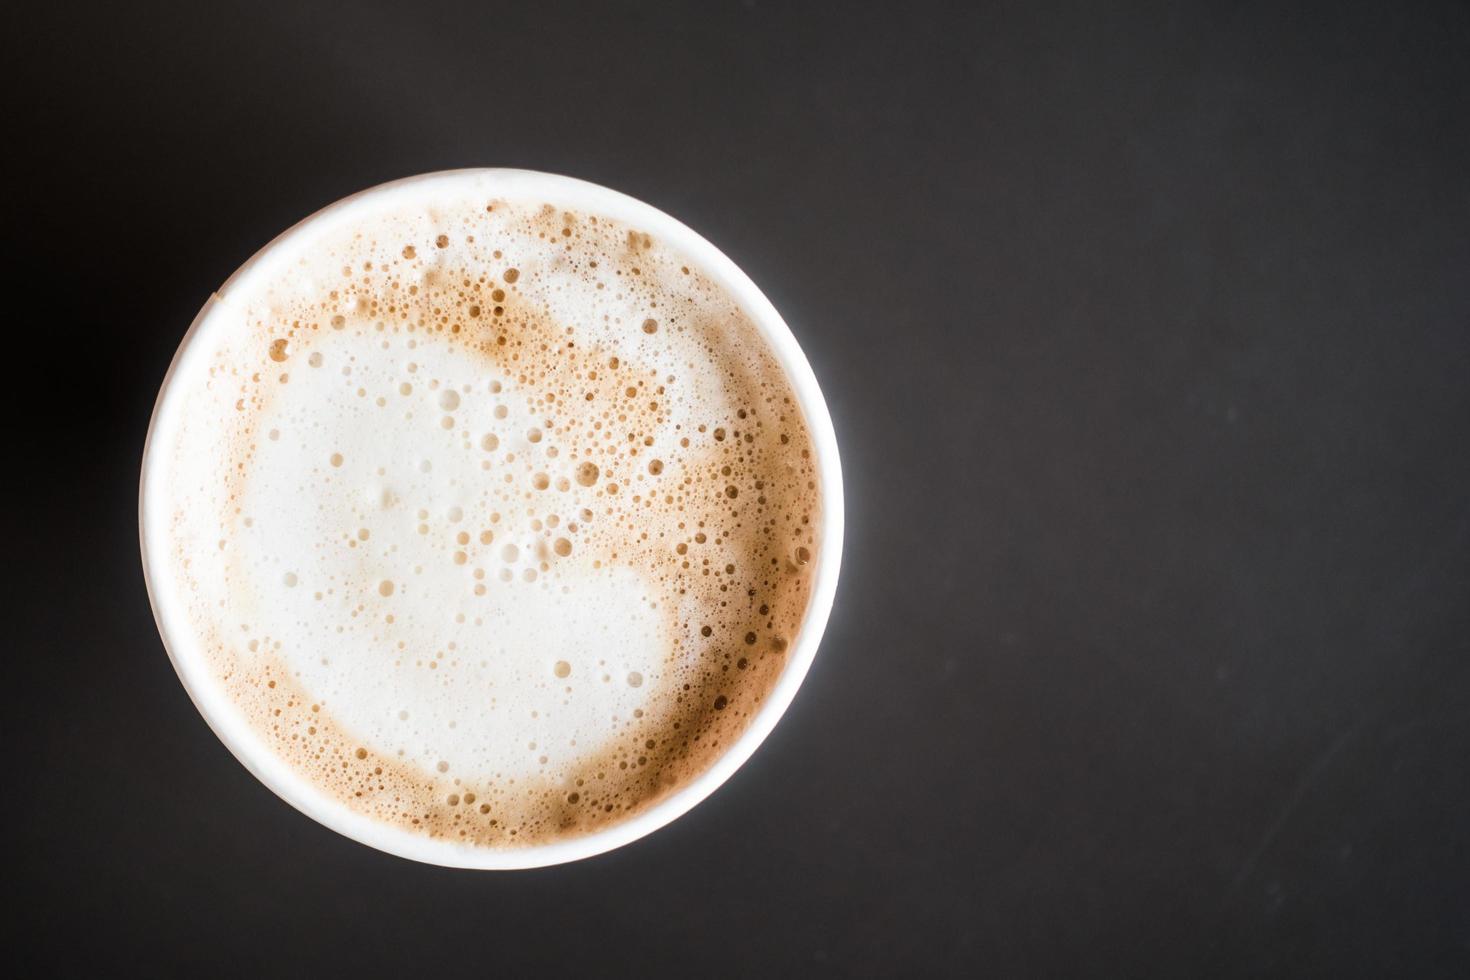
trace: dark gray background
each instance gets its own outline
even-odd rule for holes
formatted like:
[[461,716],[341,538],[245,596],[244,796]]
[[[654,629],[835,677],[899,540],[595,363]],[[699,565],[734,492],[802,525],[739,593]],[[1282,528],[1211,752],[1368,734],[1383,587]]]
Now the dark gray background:
[[[9,395],[39,377],[8,420],[4,809],[12,821],[6,959],[37,974],[136,968],[157,975],[1082,975],[1466,975],[1470,960],[1470,15],[1465,4],[1034,4],[782,4],[252,3],[14,5],[4,32],[7,165]],[[849,503],[844,577],[822,653],[786,719],[750,764],[705,804],[666,830],[606,857],[528,874],[455,873],[383,856],[317,827],[259,786],[209,733],[177,682],[156,636],[137,563],[136,470],[153,396],[175,346],[207,292],[280,229],[347,192],[416,172],[475,165],[520,166],[570,174],[627,191],[681,218],[726,250],[783,310],[825,387],[844,455]]]

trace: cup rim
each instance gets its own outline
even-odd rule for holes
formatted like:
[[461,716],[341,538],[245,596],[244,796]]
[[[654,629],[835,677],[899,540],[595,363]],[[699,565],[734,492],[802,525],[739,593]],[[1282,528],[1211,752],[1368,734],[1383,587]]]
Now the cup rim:
[[[748,276],[719,249],[677,219],[628,195],[576,178],[530,170],[503,168],[466,168],[411,176],[360,190],[311,213],[255,252],[208,298],[182,338],[160,385],[144,443],[139,484],[139,541],[145,582],[158,633],[179,679],[206,723],[239,762],[278,797],[325,827],[375,849],[415,861],[455,868],[508,870],[541,867],[589,858],[628,844],[667,825],[710,796],[750,758],[785,713],[812,664],[831,611],[839,573],[844,531],[843,490],[837,443],[828,408],[807,359],[781,315]],[[178,603],[153,582],[170,574],[163,560],[167,522],[150,513],[150,488],[167,476],[155,450],[159,433],[177,426],[178,394],[173,382],[212,325],[233,314],[228,295],[265,276],[313,236],[375,208],[432,199],[437,188],[460,194],[478,186],[497,196],[529,198],[594,212],[646,230],[686,254],[729,292],[758,330],[788,378],[807,423],[816,455],[823,528],[807,609],[780,676],[746,729],[708,768],[668,796],[634,816],[611,826],[567,839],[510,848],[483,847],[417,835],[350,811],[294,772],[263,743],[219,686],[197,650]]]

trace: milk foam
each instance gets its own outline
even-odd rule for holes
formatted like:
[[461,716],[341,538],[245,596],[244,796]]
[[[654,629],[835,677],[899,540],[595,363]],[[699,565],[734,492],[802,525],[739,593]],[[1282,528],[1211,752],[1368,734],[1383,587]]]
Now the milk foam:
[[164,587],[182,596],[216,681],[270,749],[344,806],[399,827],[487,846],[525,844],[592,830],[635,814],[702,771],[740,734],[773,684],[805,612],[821,522],[810,438],[784,373],[735,301],[685,258],[637,229],[537,202],[459,199],[379,213],[293,244],[290,260],[218,298],[226,309],[180,376],[185,419],[164,454],[173,553]]

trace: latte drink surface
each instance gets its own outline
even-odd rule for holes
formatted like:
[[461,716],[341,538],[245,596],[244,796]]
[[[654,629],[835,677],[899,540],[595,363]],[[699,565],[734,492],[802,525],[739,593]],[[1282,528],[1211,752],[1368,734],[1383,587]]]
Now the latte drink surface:
[[176,608],[195,677],[260,751],[332,806],[392,829],[475,848],[514,849],[586,835],[627,821],[703,774],[745,730],[770,693],[802,628],[824,542],[822,500],[812,438],[791,382],[748,311],[696,258],[641,226],[555,201],[489,192],[467,181],[311,226],[216,295],[207,330],[196,336],[172,373],[173,422],[152,435],[150,587]]

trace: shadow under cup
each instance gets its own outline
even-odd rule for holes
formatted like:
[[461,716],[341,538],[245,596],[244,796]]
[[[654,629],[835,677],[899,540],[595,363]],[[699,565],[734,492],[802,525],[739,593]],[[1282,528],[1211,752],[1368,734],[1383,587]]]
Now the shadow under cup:
[[[619,847],[666,825],[708,796],[751,756],[789,706],[815,655],[835,594],[843,539],[843,494],[837,447],[828,410],[807,360],[782,318],[752,282],[715,247],[670,216],[620,193],[569,178],[525,171],[484,169],[422,175],[371,188],[331,205],[288,230],[247,261],[206,303],[180,344],[158,396],[144,452],[140,494],[140,536],[144,569],[156,622],[181,682],[212,729],[248,770],[284,800],[322,824],[364,844],[414,860],[455,867],[493,869],[528,868],[576,860]],[[276,754],[254,729],[215,676],[182,601],[170,588],[171,516],[163,485],[167,469],[158,447],[173,445],[185,412],[178,380],[205,368],[212,332],[225,330],[234,312],[221,298],[236,292],[246,295],[272,281],[317,241],[388,210],[419,207],[471,197],[544,202],[559,208],[600,216],[644,231],[683,257],[724,290],[753,324],[784,373],[807,425],[819,484],[821,544],[812,562],[810,598],[776,680],[741,734],[702,771],[665,796],[626,819],[588,832],[540,843],[507,847],[470,845],[397,827],[343,805]]]

